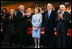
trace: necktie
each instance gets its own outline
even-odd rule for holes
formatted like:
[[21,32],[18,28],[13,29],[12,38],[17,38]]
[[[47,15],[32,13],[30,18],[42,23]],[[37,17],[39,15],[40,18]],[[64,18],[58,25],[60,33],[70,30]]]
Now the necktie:
[[48,20],[50,17],[50,11],[48,11]]

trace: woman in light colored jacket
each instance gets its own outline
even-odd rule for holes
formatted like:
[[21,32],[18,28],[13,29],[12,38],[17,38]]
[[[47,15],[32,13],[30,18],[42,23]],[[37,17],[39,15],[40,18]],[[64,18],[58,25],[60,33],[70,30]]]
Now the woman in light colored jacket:
[[35,13],[32,17],[32,23],[33,27],[32,36],[34,38],[35,44],[35,48],[37,48],[37,40],[38,42],[38,48],[40,48],[40,36],[41,28],[42,18],[42,14],[40,13],[40,9],[39,8],[35,8]]

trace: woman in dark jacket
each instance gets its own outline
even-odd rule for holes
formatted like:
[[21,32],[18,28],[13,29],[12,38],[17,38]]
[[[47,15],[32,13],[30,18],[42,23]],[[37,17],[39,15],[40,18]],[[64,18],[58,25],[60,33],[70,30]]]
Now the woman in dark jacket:
[[13,9],[11,9],[8,21],[8,29],[7,29],[9,36],[9,41],[10,45],[15,44],[16,44],[16,32],[14,24],[15,12],[15,10]]
[[3,8],[1,14],[1,19],[2,17],[1,21],[3,28],[3,32],[1,34],[2,39],[1,40],[5,42],[7,41],[7,17],[10,15],[7,13],[7,9],[5,8]]
[[[27,29],[32,27],[32,23],[31,22],[33,13],[31,12],[31,8],[28,8],[26,14],[27,14],[26,17],[26,26],[25,24],[26,28],[25,27],[26,31],[25,29],[26,32],[25,37],[27,38],[25,39],[27,44],[30,45],[31,45],[33,41],[32,42],[32,38],[30,34],[27,34]],[[31,42],[28,42],[29,41]]]

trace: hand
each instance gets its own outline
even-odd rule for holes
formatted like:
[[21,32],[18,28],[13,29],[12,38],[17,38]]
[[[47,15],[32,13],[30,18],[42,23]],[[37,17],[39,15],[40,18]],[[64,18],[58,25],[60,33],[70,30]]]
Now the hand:
[[5,19],[5,16],[2,16],[2,19]]
[[44,27],[43,28],[44,30]]
[[59,16],[59,18],[63,19],[63,18],[62,14],[58,14]]
[[38,28],[38,26],[35,27]]
[[29,13],[27,13],[27,16],[29,16]]
[[29,21],[28,19],[27,21]]
[[61,14],[60,18],[63,19],[63,16]]
[[23,13],[23,17],[25,15],[27,15],[27,13]]
[[28,21],[32,20],[30,19],[26,20]]
[[2,13],[1,14],[2,16]]
[[36,25],[35,30],[38,30],[38,26],[37,27]]
[[9,16],[9,19],[12,19],[12,16]]
[[69,22],[71,23],[71,19]]
[[66,34],[69,36],[69,33]]
[[35,26],[35,30],[38,30],[37,26],[36,28]]
[[56,28],[54,28],[54,31],[56,31]]
[[57,36],[58,35],[56,31],[53,33]]

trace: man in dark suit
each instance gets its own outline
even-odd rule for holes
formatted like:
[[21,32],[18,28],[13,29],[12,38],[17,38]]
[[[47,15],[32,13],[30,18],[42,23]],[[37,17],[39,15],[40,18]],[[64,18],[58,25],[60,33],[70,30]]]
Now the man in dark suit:
[[23,43],[25,38],[24,35],[25,31],[24,33],[25,29],[24,31],[25,27],[26,19],[25,20],[26,13],[25,15],[24,6],[22,5],[19,6],[20,11],[17,12],[17,26],[18,38],[19,44],[21,48],[22,46],[24,43]]
[[45,11],[43,15],[43,24],[45,32],[44,35],[44,46],[47,47],[51,47],[49,48],[53,47],[53,42],[54,34],[54,30],[55,18],[55,11],[53,9],[53,5],[50,3],[48,3],[47,7],[48,11]]
[[[57,31],[58,35],[57,38],[57,42],[58,48],[61,48],[61,46],[64,48],[66,48],[66,43],[67,31],[67,24],[69,21],[69,16],[70,16],[68,12],[65,11],[65,5],[61,4],[60,7],[60,12],[58,12],[58,14],[56,18]],[[62,41],[63,42],[61,42],[61,41]],[[61,44],[62,43],[62,46]]]

